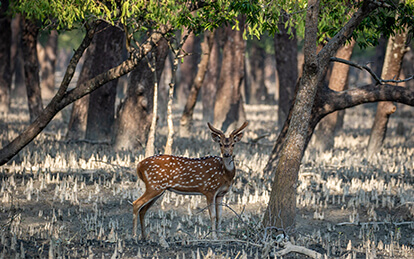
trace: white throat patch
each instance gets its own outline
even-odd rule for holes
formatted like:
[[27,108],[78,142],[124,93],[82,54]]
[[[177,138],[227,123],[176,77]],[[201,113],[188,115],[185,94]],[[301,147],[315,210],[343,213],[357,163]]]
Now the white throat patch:
[[230,171],[234,170],[235,166],[234,167],[234,162],[232,157],[223,157],[223,161],[225,168],[229,171]]

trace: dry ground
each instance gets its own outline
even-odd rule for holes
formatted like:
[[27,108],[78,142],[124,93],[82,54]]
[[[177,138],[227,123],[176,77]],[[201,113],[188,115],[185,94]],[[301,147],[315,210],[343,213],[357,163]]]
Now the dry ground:
[[[263,251],[277,251],[278,247],[269,247],[270,239],[264,236],[271,231],[261,229],[259,224],[269,197],[272,176],[262,174],[273,143],[277,136],[274,130],[277,124],[277,106],[246,106],[247,116],[250,123],[242,143],[236,146],[235,151],[238,169],[235,184],[225,198],[223,230],[218,241],[211,240],[209,220],[204,196],[183,196],[168,192],[154,205],[147,215],[147,229],[151,239],[147,242],[132,239],[132,201],[138,198],[144,190],[134,171],[137,162],[142,159],[142,153],[120,152],[115,154],[109,145],[96,145],[84,142],[68,143],[64,139],[69,110],[64,110],[35,141],[18,154],[12,162],[0,168],[0,258],[38,257],[87,258],[126,258],[131,257],[154,258],[260,258],[267,255]],[[294,234],[296,244],[315,250],[330,257],[353,258],[414,258],[414,122],[412,109],[402,107],[390,121],[385,147],[381,153],[368,161],[365,151],[375,106],[368,105],[347,110],[344,129],[337,135],[335,151],[321,154],[310,146],[304,157],[299,177],[298,198],[297,228]],[[174,145],[175,154],[194,157],[219,154],[218,149],[211,140],[198,106],[195,116],[194,139],[176,139]],[[12,114],[0,116],[0,145],[4,145],[26,126],[29,118],[24,104],[13,103]],[[166,127],[160,124],[156,145],[161,151],[165,142]],[[405,130],[402,137],[395,133],[398,122],[403,122]],[[253,144],[251,140],[264,135],[268,136]],[[174,119],[178,126],[179,114],[177,110]],[[289,256],[301,258],[298,254]]]

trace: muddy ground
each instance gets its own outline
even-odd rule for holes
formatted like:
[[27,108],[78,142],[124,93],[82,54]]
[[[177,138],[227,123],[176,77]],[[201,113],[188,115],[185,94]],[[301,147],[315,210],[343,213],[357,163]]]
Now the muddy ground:
[[[66,142],[64,136],[70,110],[65,110],[54,119],[47,129],[9,163],[0,168],[0,258],[164,258],[261,258],[281,249],[274,245],[272,232],[259,226],[269,198],[272,176],[264,175],[263,170],[277,134],[277,106],[246,106],[247,116],[250,123],[243,141],[235,147],[237,173],[234,185],[224,199],[223,228],[218,240],[211,240],[210,225],[204,196],[184,196],[167,192],[147,213],[147,227],[150,237],[146,242],[132,238],[132,202],[144,192],[144,186],[137,178],[135,171],[136,163],[143,158],[143,153],[123,152],[114,153],[109,145],[84,142]],[[373,104],[347,110],[343,129],[335,139],[335,150],[321,154],[310,145],[303,160],[299,178],[297,202],[297,228],[289,231],[291,239],[297,244],[334,258],[414,258],[414,124],[412,108],[402,107],[391,118],[385,146],[381,153],[369,160],[366,156],[366,147],[375,109]],[[181,156],[200,157],[206,155],[218,155],[219,151],[211,139],[198,107],[195,114],[194,137],[185,140],[175,136],[174,153]],[[0,117],[0,140],[2,147],[27,125],[27,111],[21,103],[13,103],[12,113]],[[160,119],[156,147],[161,151],[165,142],[166,127]],[[402,136],[395,133],[398,123],[404,126]],[[179,113],[176,109],[174,124],[179,125]],[[288,257],[303,258],[303,255],[290,253]],[[261,136],[267,136],[256,143],[251,141]]]

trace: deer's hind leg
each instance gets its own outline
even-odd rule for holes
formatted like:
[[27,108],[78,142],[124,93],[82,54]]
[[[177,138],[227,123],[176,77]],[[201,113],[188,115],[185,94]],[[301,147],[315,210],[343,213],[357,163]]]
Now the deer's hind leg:
[[139,213],[141,229],[142,239],[144,240],[146,239],[145,228],[145,215],[147,211],[164,192],[164,190],[154,190],[148,191],[148,188],[143,195],[139,198],[133,202],[133,234],[134,238],[136,236],[136,232],[138,217],[138,213]]

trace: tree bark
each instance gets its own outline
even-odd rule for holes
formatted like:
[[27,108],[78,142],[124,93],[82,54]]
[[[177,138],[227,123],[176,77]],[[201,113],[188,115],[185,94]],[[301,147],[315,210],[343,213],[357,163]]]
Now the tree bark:
[[[394,35],[389,38],[383,67],[382,71],[381,78],[386,80],[391,79],[395,79],[399,77],[401,66],[406,49],[406,43],[408,32],[405,28],[404,30]],[[379,102],[377,107],[377,111],[371,131],[367,149],[368,157],[380,152],[382,146],[386,135],[388,120],[390,115],[396,111],[396,106],[391,102]]]
[[[184,43],[182,48],[184,52],[190,54],[184,57],[184,62],[180,64],[180,76],[179,83],[177,89],[177,100],[179,105],[185,105],[185,104],[190,93],[191,87],[197,72],[196,67],[197,69],[197,63],[200,55],[198,50],[200,42],[199,36],[197,36],[191,32],[187,38]],[[188,31],[183,33],[183,36],[187,35]]]
[[221,47],[220,41],[221,35],[223,33],[221,28],[219,28],[214,31],[214,39],[212,47],[208,64],[208,68],[201,88],[202,92],[203,117],[203,121],[212,122],[214,119],[214,106],[217,89],[217,84],[220,73],[221,63],[220,51]]
[[42,96],[45,98],[52,98],[54,94],[55,90],[55,79],[56,61],[57,55],[58,37],[58,33],[56,30],[52,30],[48,36],[48,39],[44,47],[40,45],[39,52],[40,65],[41,71],[40,69]]
[[182,116],[180,120],[180,137],[189,137],[191,133],[191,129],[192,123],[193,118],[192,118],[198,95],[202,85],[203,85],[204,80],[209,64],[211,50],[214,40],[214,32],[210,32],[206,31],[204,36],[204,40],[201,44],[202,54],[200,62],[198,66],[198,70],[188,96],[186,104],[184,108]]
[[292,38],[288,33],[288,28],[285,28],[285,22],[282,18],[279,27],[279,33],[275,34],[274,43],[275,50],[276,66],[279,82],[279,102],[278,117],[279,127],[282,128],[288,116],[289,111],[292,105],[294,97],[296,84],[298,79],[298,62],[297,57],[298,53],[297,48],[297,43],[296,32],[294,28],[292,28]]
[[7,11],[9,4],[9,0],[5,1],[2,1],[2,5],[0,7],[0,35],[2,35],[2,39],[0,42],[0,113],[7,113],[9,109],[10,105],[10,101],[11,83],[12,78],[10,66],[11,56],[11,39],[12,35],[11,28],[11,19],[7,15]]
[[39,72],[39,64],[37,52],[37,37],[39,30],[35,23],[25,18],[22,21],[22,45],[24,64],[25,83],[26,87],[28,102],[30,117],[30,121],[33,122],[41,113],[43,109],[41,94]]
[[[90,140],[111,142],[113,126],[115,118],[115,106],[117,79],[115,79],[107,83],[91,94],[89,100],[86,133],[86,138]],[[93,57],[94,60],[92,68],[92,77],[104,72],[121,63],[124,34],[119,28],[105,23],[97,28],[102,31],[95,36],[96,43],[95,50]]]
[[[148,61],[144,58],[133,71],[130,76],[128,86],[126,98],[120,105],[115,128],[115,141],[114,146],[116,150],[127,150],[142,149],[146,142],[149,129],[152,120],[154,79],[153,73],[148,65]],[[158,44],[155,52],[156,58],[156,68],[157,78],[159,81],[169,49],[166,40],[161,40]]]
[[250,52],[248,56],[248,62],[246,66],[245,94],[246,104],[265,104],[269,102],[269,98],[265,84],[265,65],[266,53],[264,48],[260,46],[258,40],[256,39],[251,41],[251,45]]
[[[315,134],[316,139],[315,146],[319,151],[324,152],[330,150],[334,147],[334,139],[336,131],[341,128],[343,123],[344,111],[337,111],[339,112],[334,112],[326,116],[319,124]],[[348,80],[349,66],[345,64],[341,63],[334,63],[330,76],[329,81],[329,88],[335,91],[342,91],[348,88]],[[337,51],[336,57],[346,60],[350,60],[355,44],[354,39],[350,43],[343,46]]]
[[[85,138],[87,122],[89,102],[89,95],[87,95],[73,103],[72,108],[70,120],[68,125],[68,129],[66,137],[66,140],[79,140]],[[93,78],[92,71],[92,67],[94,63],[94,59],[93,58],[95,54],[96,40],[95,42],[93,39],[86,52],[83,65],[77,83],[76,87],[78,87],[86,82],[92,78]]]
[[214,123],[217,128],[221,128],[224,132],[233,130],[245,121],[245,115],[242,96],[241,93],[244,76],[245,48],[245,42],[242,36],[244,24],[244,18],[240,16],[239,18],[239,30],[232,30],[230,25],[225,28],[225,34],[227,37],[223,50],[223,59],[218,83],[218,87],[214,109]]
[[[275,175],[270,196],[270,200],[263,219],[263,225],[266,227],[274,226],[283,228],[288,231],[295,227],[296,205],[296,188],[300,163],[314,128],[321,117],[316,115],[320,115],[321,110],[326,109],[325,105],[315,107],[313,103],[317,104],[316,100],[322,100],[322,102],[330,102],[324,94],[334,92],[327,88],[321,88],[324,72],[329,65],[330,59],[352,34],[357,25],[360,24],[365,17],[378,7],[370,2],[363,2],[361,7],[357,11],[343,27],[322,49],[317,55],[316,52],[316,46],[319,6],[319,1],[315,0],[309,0],[306,19],[304,50],[305,61],[303,74],[300,80],[287,133],[286,138],[283,142],[283,147],[280,154],[271,154],[268,164],[266,168],[271,171],[275,170],[274,175]],[[408,102],[414,102],[413,99]],[[323,89],[322,93],[318,93]]]

